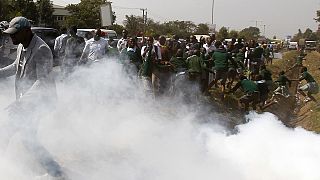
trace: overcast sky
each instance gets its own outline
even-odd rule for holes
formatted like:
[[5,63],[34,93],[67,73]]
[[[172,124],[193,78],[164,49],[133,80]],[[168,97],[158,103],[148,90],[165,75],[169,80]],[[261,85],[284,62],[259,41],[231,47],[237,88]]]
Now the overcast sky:
[[[316,12],[320,7],[320,0],[215,0],[214,17],[214,23],[217,25],[217,29],[223,26],[227,27],[230,29],[240,30],[244,28],[258,24],[262,35],[264,31],[264,26],[266,36],[271,37],[275,35],[280,38],[283,38],[287,35],[292,35],[297,33],[299,28],[304,32],[306,28],[310,28],[315,32],[317,28],[317,23],[312,19],[316,16]],[[197,23],[211,23],[211,14],[212,0],[112,0],[113,9],[116,13],[118,24],[122,24],[125,15],[142,15],[142,11],[138,9],[123,9],[126,8],[148,8],[148,17],[161,22],[172,20],[189,20]],[[71,3],[79,3],[81,0],[53,0],[54,4],[63,5]]]

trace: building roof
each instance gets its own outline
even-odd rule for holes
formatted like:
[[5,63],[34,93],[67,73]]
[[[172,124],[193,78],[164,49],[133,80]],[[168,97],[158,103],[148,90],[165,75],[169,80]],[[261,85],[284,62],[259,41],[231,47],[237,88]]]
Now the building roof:
[[62,6],[53,4],[53,8],[54,10],[53,15],[56,16],[67,16],[71,15],[69,11],[64,8],[66,7]]
[[64,9],[65,7],[66,6],[57,5],[53,4],[53,8],[56,9]]

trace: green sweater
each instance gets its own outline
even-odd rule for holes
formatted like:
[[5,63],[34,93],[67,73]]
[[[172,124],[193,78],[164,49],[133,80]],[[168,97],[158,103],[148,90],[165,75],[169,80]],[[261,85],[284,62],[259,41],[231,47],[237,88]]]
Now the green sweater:
[[259,46],[255,48],[254,49],[252,53],[252,57],[255,59],[253,60],[261,58],[264,52],[263,48]]
[[302,73],[302,75],[299,80],[301,81],[302,80],[306,80],[308,84],[309,83],[312,82],[316,82],[312,76],[306,71]]
[[142,66],[141,64],[141,70],[140,68],[139,75],[140,75],[144,77],[151,77],[152,73],[152,51],[149,51],[146,56],[144,61],[143,62]]
[[213,62],[214,60],[214,66],[215,70],[227,70],[228,68],[228,61],[232,59],[231,55],[226,52],[226,50],[222,49],[218,49],[213,53],[212,58]]
[[242,69],[246,68],[244,66],[244,62],[243,64],[245,57],[245,53],[241,51],[239,52],[235,55],[235,61],[239,67],[241,67]]
[[120,54],[120,59],[121,61],[130,60],[130,62],[134,63],[135,64],[142,64],[142,58],[140,54],[141,53],[136,50],[136,51],[129,50],[129,52],[127,48],[125,49],[123,49]]
[[175,71],[178,69],[187,69],[188,67],[186,61],[183,57],[172,57],[170,61],[170,62],[174,67]]
[[254,91],[258,91],[258,89],[257,84],[250,80],[246,79],[245,79],[241,81],[241,86],[244,92],[247,93],[253,93]]
[[188,71],[191,73],[202,73],[203,63],[202,64],[202,59],[199,57],[195,55],[191,55],[193,56],[188,57],[186,61],[187,67],[188,67]]
[[286,86],[287,85],[287,81],[289,85],[291,85],[291,81],[284,75],[280,75],[276,82],[278,82],[279,86]]
[[260,71],[260,75],[262,76],[264,80],[269,81],[271,80],[272,82],[272,74],[269,70],[265,69],[264,69]]
[[241,87],[243,91],[247,94],[248,93],[253,93],[254,91],[258,91],[258,87],[257,84],[250,80],[246,79],[239,81],[231,91],[232,92],[236,91],[239,87]]

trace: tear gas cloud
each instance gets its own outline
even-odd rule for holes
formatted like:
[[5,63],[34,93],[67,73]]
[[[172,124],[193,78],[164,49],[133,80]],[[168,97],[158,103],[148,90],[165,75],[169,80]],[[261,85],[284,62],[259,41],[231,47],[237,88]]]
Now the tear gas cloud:
[[[111,61],[105,63],[93,65],[92,67],[79,69],[64,83],[57,81],[57,87],[59,99],[56,107],[40,119],[38,130],[38,137],[43,145],[50,151],[71,179],[84,180],[88,179],[93,180],[111,179],[116,180],[210,180],[214,179],[233,180],[268,180],[272,179],[311,180],[320,180],[320,174],[318,170],[320,159],[320,136],[302,129],[287,129],[274,115],[267,113],[258,115],[254,113],[248,115],[249,122],[238,126],[238,133],[230,135],[227,129],[218,122],[229,118],[218,113],[197,103],[187,105],[178,98],[163,98],[155,101],[144,93],[138,80],[133,79],[123,72],[121,65]],[[6,148],[0,149],[3,153],[0,157],[0,179],[7,180],[36,179],[34,177],[45,173],[21,143],[19,133],[17,133]],[[14,101],[13,77],[1,81],[0,108],[3,109]],[[1,123],[8,121],[6,111],[1,110]]]

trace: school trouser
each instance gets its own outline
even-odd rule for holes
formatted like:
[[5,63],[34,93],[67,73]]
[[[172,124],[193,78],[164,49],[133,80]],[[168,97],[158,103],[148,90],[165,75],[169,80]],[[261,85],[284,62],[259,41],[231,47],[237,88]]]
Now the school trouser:
[[171,78],[170,80],[171,74],[169,71],[162,71],[156,68],[155,67],[152,73],[152,85],[153,91],[156,96],[167,92],[170,86]]

